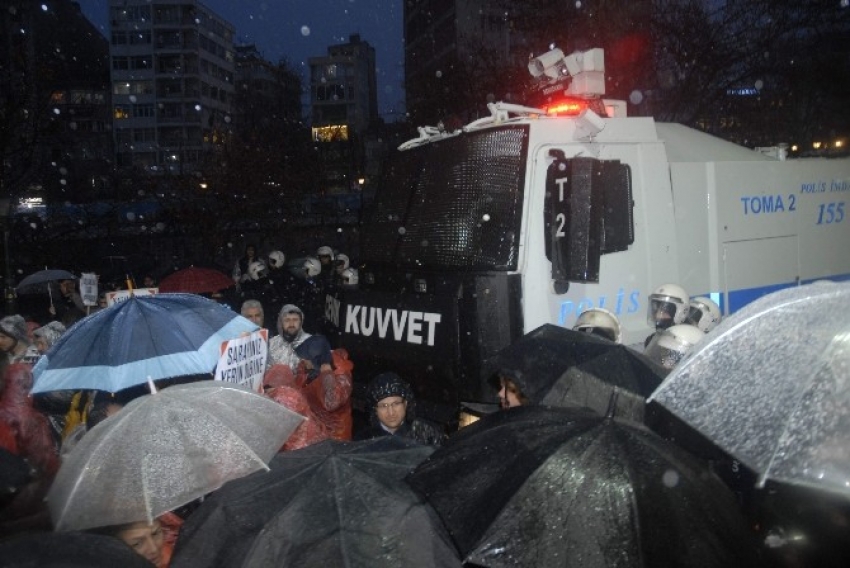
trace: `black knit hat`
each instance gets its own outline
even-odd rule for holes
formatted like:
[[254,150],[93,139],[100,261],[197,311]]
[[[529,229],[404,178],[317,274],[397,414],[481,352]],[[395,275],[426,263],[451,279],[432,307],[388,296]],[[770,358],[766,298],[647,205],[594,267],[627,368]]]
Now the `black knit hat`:
[[380,400],[392,396],[398,396],[410,403],[414,400],[414,396],[409,384],[405,381],[397,374],[393,372],[385,372],[375,377],[370,383],[367,389],[367,395],[369,399],[370,406],[374,408]]

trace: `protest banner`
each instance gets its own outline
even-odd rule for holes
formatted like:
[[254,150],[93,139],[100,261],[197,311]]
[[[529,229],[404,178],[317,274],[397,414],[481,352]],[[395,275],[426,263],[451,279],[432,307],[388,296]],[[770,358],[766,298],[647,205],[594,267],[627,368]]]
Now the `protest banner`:
[[261,329],[251,333],[222,343],[219,360],[215,372],[214,379],[246,386],[252,391],[263,393],[263,378],[266,367],[268,348],[268,329]]
[[97,275],[94,273],[82,273],[79,282],[80,293],[84,306],[97,306],[98,286]]
[[132,296],[149,296],[159,294],[159,288],[137,288],[132,290],[120,290],[108,292],[106,294],[107,306],[111,306],[114,304],[128,299]]

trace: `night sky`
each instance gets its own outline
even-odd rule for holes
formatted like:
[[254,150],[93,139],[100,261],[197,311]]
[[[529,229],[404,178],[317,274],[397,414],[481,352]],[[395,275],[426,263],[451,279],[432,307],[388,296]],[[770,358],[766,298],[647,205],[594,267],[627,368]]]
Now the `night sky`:
[[[309,76],[308,58],[325,55],[328,46],[347,42],[351,34],[358,33],[376,49],[379,110],[384,118],[390,121],[399,119],[404,110],[403,61],[402,0],[203,0],[203,4],[231,22],[236,28],[236,43],[254,43],[266,59],[275,62],[283,56],[300,71],[305,79]],[[108,0],[78,0],[84,14],[108,37]]]

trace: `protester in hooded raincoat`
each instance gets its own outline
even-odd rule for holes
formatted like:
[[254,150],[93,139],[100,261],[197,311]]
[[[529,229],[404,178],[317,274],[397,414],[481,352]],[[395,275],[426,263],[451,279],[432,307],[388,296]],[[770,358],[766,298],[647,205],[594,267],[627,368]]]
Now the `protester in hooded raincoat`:
[[264,378],[265,395],[306,418],[291,435],[282,446],[281,451],[294,450],[326,440],[330,437],[322,422],[316,418],[305,396],[296,385],[296,379],[290,368],[285,365],[275,365],[269,369]]
[[43,326],[39,327],[33,331],[34,344],[40,355],[45,354],[66,331],[66,326],[58,321],[51,321]]
[[26,321],[21,315],[10,315],[0,319],[0,361],[2,361],[0,369],[7,364],[15,363],[25,361],[28,350],[31,344],[27,327]]
[[[46,414],[58,443],[62,442],[84,419],[84,409],[87,404],[89,397],[88,393],[81,391],[72,391],[68,390],[34,394],[34,403],[36,408]],[[66,331],[66,326],[60,322],[54,320],[38,328],[33,331],[34,346],[37,351],[39,357],[43,356],[58,340]]]
[[323,336],[315,335],[306,340],[295,350],[301,360],[296,370],[296,384],[302,391],[316,417],[324,426],[331,438],[344,441],[351,440],[353,431],[351,397],[353,389],[353,382],[352,378],[353,364],[348,358],[348,353],[345,349],[330,350],[330,345]]
[[424,444],[440,446],[446,437],[444,432],[436,425],[415,416],[415,400],[413,392],[408,383],[395,373],[387,372],[379,375],[370,382],[367,390],[368,402],[370,406],[370,426],[357,434],[356,439],[360,440],[386,436],[398,436],[412,439]]
[[282,364],[288,366],[295,376],[294,385],[304,396],[316,418],[331,438],[339,440],[350,440],[352,433],[351,395],[353,388],[352,375],[353,365],[344,349],[339,349],[332,352],[327,339],[320,335],[311,335],[303,330],[304,313],[296,306],[288,303],[282,308],[278,317],[278,335],[269,341],[269,358],[270,366]]
[[0,534],[9,533],[29,528],[42,522],[49,522],[43,502],[44,497],[59,467],[58,451],[47,418],[32,406],[32,400],[29,395],[33,382],[30,366],[24,363],[14,363],[6,368],[6,386],[0,398],[0,430],[4,431],[0,438],[14,438],[17,455],[26,459],[35,470],[34,480],[20,491],[13,501],[0,512]]
[[522,406],[536,403],[538,401],[532,401],[526,394],[528,387],[527,381],[522,371],[511,369],[502,369],[492,376],[490,380],[491,385],[497,392],[500,408],[505,409],[518,406]]

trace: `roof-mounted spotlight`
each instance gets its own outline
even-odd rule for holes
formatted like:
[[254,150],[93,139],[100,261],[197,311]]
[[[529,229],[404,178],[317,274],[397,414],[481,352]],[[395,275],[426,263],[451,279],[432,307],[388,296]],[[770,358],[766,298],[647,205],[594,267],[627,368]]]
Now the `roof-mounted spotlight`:
[[564,54],[560,49],[556,48],[537,57],[531,59],[528,64],[528,68],[529,72],[533,77],[538,78],[544,75],[553,79],[559,78],[562,74],[561,69],[563,66]]
[[569,79],[571,82],[565,93],[589,98],[602,96],[605,92],[604,77],[604,50],[596,48],[583,52],[574,52],[566,57],[560,48],[555,48],[530,60],[528,64],[529,73],[535,78],[541,80],[544,84],[543,88],[544,92],[551,91],[556,83],[560,83]]

